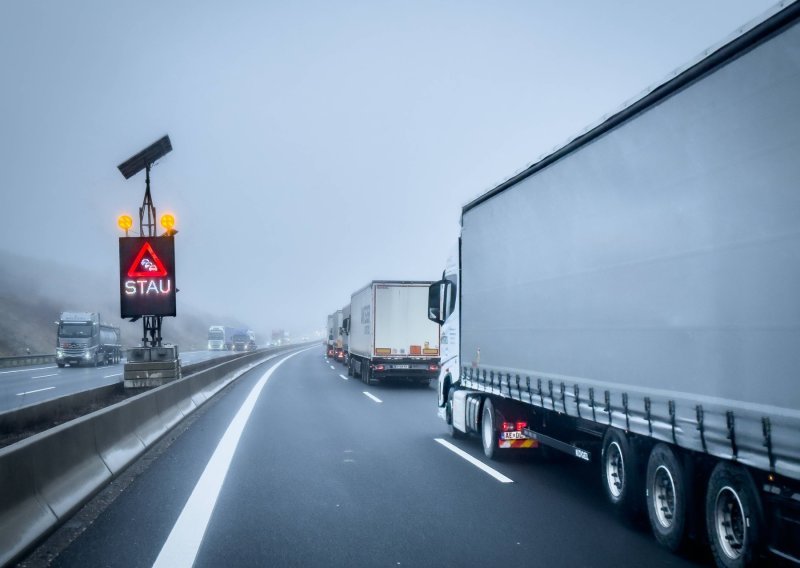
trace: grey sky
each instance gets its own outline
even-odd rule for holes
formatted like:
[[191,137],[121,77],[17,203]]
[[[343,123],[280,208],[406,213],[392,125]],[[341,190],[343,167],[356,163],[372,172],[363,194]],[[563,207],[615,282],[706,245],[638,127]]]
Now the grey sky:
[[118,213],[135,216],[143,194],[144,175],[124,181],[115,165],[168,132],[175,150],[153,169],[153,196],[159,212],[171,211],[177,216],[178,311],[196,307],[249,322],[253,328],[285,327],[298,331],[322,327],[326,314],[348,302],[350,293],[373,278],[435,279],[457,235],[460,206],[532,161],[773,5],[773,0],[643,2],[639,1],[353,2],[113,2],[4,0],[0,5],[0,164],[2,192],[0,247],[32,257],[88,266],[109,275],[103,289],[116,289]]

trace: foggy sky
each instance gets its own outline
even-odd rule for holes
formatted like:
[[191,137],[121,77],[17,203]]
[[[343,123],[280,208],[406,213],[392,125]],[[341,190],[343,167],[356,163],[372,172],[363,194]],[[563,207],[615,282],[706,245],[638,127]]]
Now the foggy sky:
[[152,170],[152,194],[159,213],[172,212],[177,218],[178,317],[192,306],[247,322],[253,328],[285,327],[299,333],[323,327],[326,314],[349,302],[349,294],[372,279],[437,279],[456,239],[461,206],[530,163],[774,5],[772,0],[638,2],[634,1],[356,2],[115,2],[4,0],[0,5],[0,186],[0,248],[30,257],[83,266],[108,275],[110,286],[117,286],[117,215],[137,216],[144,189],[144,173],[125,181],[115,166],[167,133],[175,149]]

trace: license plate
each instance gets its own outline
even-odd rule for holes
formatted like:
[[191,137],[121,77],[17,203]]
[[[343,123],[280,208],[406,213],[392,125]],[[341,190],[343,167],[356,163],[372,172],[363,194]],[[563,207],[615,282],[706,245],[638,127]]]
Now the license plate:
[[409,369],[410,367],[410,365],[394,365],[393,368],[396,369]]
[[523,433],[519,431],[514,431],[510,432],[501,432],[501,439],[507,440],[518,439],[527,439],[527,437],[523,435]]

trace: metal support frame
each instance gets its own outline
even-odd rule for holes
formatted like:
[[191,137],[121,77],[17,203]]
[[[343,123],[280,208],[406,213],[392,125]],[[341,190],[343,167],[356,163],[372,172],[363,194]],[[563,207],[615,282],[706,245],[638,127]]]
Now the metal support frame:
[[[146,166],[146,188],[142,205],[139,209],[140,233],[141,237],[152,237],[156,236],[156,209],[153,203],[150,190],[150,170],[152,164],[148,163]],[[142,342],[144,347],[160,347],[162,340],[161,332],[163,316],[143,316],[143,333]]]

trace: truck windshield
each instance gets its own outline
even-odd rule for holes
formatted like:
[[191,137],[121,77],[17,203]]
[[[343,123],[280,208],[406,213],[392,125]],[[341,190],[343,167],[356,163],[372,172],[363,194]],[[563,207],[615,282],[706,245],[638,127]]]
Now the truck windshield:
[[209,331],[208,335],[208,339],[211,340],[220,340],[224,339],[224,334],[222,331],[218,330],[213,330],[215,331]]
[[59,337],[66,338],[75,338],[92,337],[92,325],[83,323],[79,324],[63,323],[59,327]]

